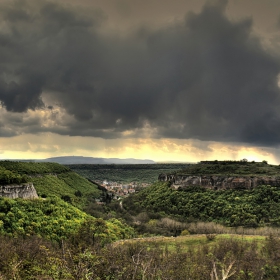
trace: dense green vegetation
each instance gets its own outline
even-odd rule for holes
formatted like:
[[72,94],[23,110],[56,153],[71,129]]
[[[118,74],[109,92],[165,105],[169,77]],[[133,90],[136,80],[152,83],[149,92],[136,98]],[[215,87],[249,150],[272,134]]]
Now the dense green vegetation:
[[164,216],[172,216],[184,221],[212,221],[229,226],[247,226],[252,227],[268,225],[280,226],[280,188],[268,186],[260,186],[251,190],[221,190],[217,191],[198,187],[189,187],[182,190],[175,190],[169,187],[168,183],[159,182],[142,190],[138,193],[127,198],[123,202],[123,206],[127,211],[136,215],[142,212],[146,212],[159,213]]
[[87,223],[89,223],[92,230],[99,230],[98,235],[103,237],[107,241],[113,241],[122,238],[128,238],[134,235],[133,230],[116,219],[112,219],[105,221],[101,219],[97,219],[88,215],[84,212],[54,196],[53,198],[31,200],[0,198],[0,233],[3,235],[7,235],[15,237],[35,235],[43,237],[50,240],[57,240],[66,239],[76,234],[81,227]]
[[2,167],[6,169],[11,171],[16,172],[21,175],[25,174],[29,175],[44,174],[58,174],[71,171],[70,170],[70,169],[65,166],[55,163],[48,163],[50,162],[42,163],[29,162],[9,161],[0,161],[0,167]]
[[172,173],[178,174],[197,175],[220,175],[241,176],[259,176],[263,175],[268,176],[280,176],[280,165],[268,165],[266,161],[260,162],[248,162],[244,160],[242,161],[219,161],[208,163],[201,163],[189,165],[181,170],[176,170],[178,171]]
[[132,229],[121,222],[113,218],[106,221],[92,217],[74,206],[84,209],[86,205],[93,202],[95,198],[100,197],[101,193],[97,188],[98,187],[72,171],[68,168],[55,163],[43,163],[2,161],[0,164],[0,178],[3,185],[8,184],[28,182],[32,182],[41,198],[32,200],[0,198],[0,234],[15,237],[36,235],[54,241],[65,239],[72,238],[84,227],[86,227],[86,231],[91,232],[96,236],[102,237],[102,242],[110,242],[117,239],[130,237],[135,234]]
[[85,164],[81,164],[77,165],[73,164],[74,165],[66,165],[72,170],[84,177],[93,180],[105,180],[123,183],[137,182],[140,183],[152,183],[157,181],[159,173],[168,173],[177,171],[178,169],[182,169],[191,164],[127,164],[121,165],[111,164],[101,165]]
[[55,239],[64,238],[69,235],[74,233],[81,224],[86,218],[86,214],[83,212],[56,197],[51,198],[31,200],[17,199],[0,198],[0,215],[1,233],[13,236],[24,235],[37,235],[45,237],[48,239]]
[[21,175],[17,172],[8,170],[6,168],[2,167],[0,167],[0,184],[3,185],[14,184],[18,184],[27,183],[29,179],[28,178],[26,175]]

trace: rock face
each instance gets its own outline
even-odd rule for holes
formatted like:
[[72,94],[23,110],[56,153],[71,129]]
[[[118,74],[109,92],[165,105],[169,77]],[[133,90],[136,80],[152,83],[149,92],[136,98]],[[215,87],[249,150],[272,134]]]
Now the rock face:
[[263,185],[280,186],[280,177],[272,176],[249,177],[245,176],[210,176],[212,175],[206,176],[182,175],[174,175],[160,174],[158,178],[159,181],[169,181],[175,189],[188,187],[191,186],[201,186],[217,190],[222,189],[251,189],[259,185]]
[[16,185],[12,185],[0,186],[0,197],[6,197],[14,199],[17,198],[31,199],[35,199],[39,197],[38,196],[35,188],[32,183],[25,183],[27,184]]

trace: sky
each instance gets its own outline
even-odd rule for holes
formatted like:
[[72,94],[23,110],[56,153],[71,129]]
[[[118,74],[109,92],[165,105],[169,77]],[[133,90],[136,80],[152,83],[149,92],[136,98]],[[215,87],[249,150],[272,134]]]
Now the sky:
[[272,164],[280,164],[280,0],[274,0],[108,0],[0,0],[0,159],[38,159],[59,156],[81,156],[150,159],[160,162],[176,161],[195,162],[202,160],[238,160],[245,159],[259,161],[265,160]]

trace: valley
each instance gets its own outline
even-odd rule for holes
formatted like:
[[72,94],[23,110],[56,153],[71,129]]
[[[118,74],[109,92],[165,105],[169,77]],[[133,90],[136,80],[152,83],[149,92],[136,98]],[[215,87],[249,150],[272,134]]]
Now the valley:
[[65,166],[55,163],[19,162],[1,161],[0,166],[0,179],[2,188],[9,188],[9,192],[19,184],[25,185],[33,184],[39,198],[15,198],[2,195],[0,199],[0,265],[0,276],[4,279],[158,279],[162,280],[167,279],[226,279],[276,279],[280,271],[278,252],[280,248],[280,186],[275,179],[276,184],[263,184],[271,181],[256,181],[256,185],[223,185],[219,188],[202,183],[196,178],[242,178],[246,179],[259,178],[278,178],[279,166],[270,165],[265,162],[224,161],[218,162],[201,162],[197,164],[110,165],[69,165]]

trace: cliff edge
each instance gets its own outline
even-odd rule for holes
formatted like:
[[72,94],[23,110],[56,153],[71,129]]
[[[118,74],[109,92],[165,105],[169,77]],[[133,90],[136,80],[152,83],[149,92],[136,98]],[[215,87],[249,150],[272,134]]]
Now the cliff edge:
[[34,199],[38,198],[38,196],[35,188],[33,184],[34,183],[23,183],[25,184],[14,185],[10,185],[0,186],[0,197],[7,197],[12,199],[19,198],[30,199]]
[[162,174],[160,174],[158,178],[159,182],[160,181],[170,182],[172,187],[176,189],[181,188],[185,188],[191,186],[200,186],[216,190],[223,189],[251,189],[256,187],[259,185],[263,185],[280,186],[280,176],[223,176],[207,175],[203,176],[187,175]]

